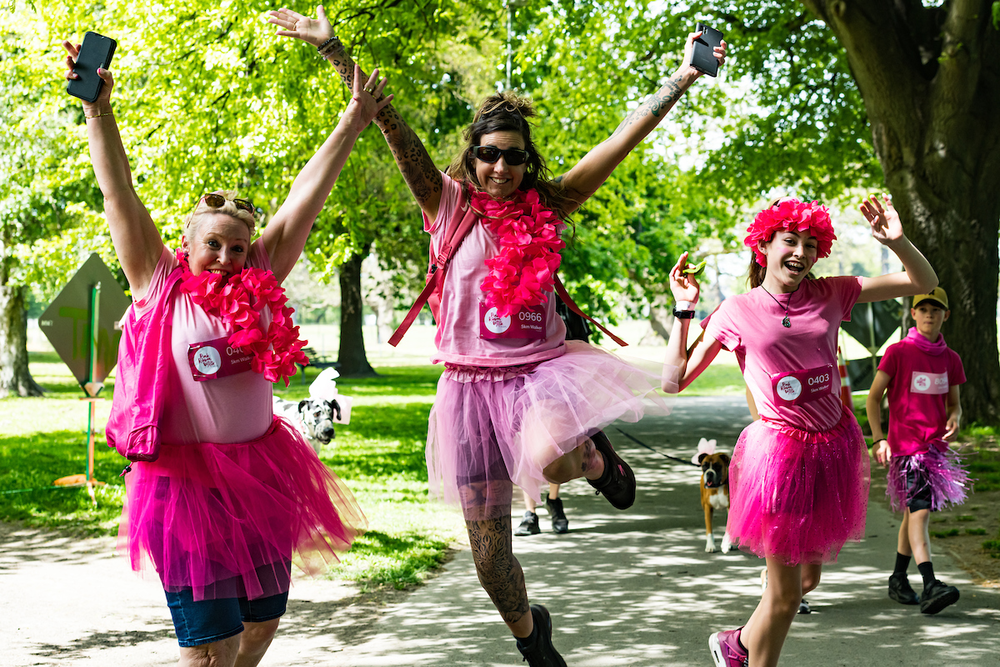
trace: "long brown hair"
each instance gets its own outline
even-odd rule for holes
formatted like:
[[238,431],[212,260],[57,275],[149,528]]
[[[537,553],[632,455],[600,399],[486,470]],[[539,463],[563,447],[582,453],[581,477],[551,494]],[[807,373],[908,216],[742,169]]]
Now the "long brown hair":
[[480,104],[473,121],[464,131],[465,146],[446,171],[447,175],[458,181],[471,183],[480,188],[475,168],[475,159],[471,147],[479,145],[482,136],[496,132],[510,131],[519,133],[524,139],[524,149],[528,154],[525,173],[519,189],[524,190],[536,189],[543,203],[559,215],[560,219],[566,221],[566,204],[570,201],[563,188],[553,181],[551,173],[532,140],[529,119],[535,117],[536,113],[530,100],[521,97],[511,91],[505,91],[488,97]]

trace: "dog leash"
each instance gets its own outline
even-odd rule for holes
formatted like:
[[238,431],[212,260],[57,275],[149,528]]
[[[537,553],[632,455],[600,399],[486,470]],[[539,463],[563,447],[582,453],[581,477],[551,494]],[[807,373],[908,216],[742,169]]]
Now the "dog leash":
[[701,467],[700,465],[684,459],[665,454],[651,447],[637,438],[616,427],[618,431],[636,443],[668,459],[676,461],[697,467]]

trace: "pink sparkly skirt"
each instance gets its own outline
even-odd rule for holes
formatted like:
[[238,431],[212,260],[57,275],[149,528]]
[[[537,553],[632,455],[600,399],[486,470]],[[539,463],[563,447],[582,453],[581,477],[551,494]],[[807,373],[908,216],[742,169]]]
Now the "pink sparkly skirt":
[[541,471],[550,463],[579,446],[585,440],[618,419],[637,422],[648,408],[666,415],[666,404],[656,392],[660,376],[636,368],[610,353],[581,341],[567,341],[567,352],[559,357],[528,366],[487,369],[449,367],[439,382],[435,403],[430,415],[426,455],[431,493],[447,502],[461,503],[467,520],[486,520],[509,515],[514,484],[540,501],[540,489],[548,484]]
[[[908,506],[910,497],[929,493],[932,511],[938,511],[946,508],[950,505],[959,505],[965,502],[971,482],[958,454],[949,448],[947,441],[941,440],[931,443],[926,453],[904,456],[895,456],[890,459],[887,493],[894,511],[901,511]],[[915,482],[912,486],[908,484],[907,475],[914,477]]]
[[126,478],[126,497],[119,533],[119,550],[127,553],[134,570],[144,572],[156,571],[165,589],[174,592],[191,587],[195,600],[236,597],[261,598],[288,591],[290,583],[290,566],[293,562],[309,574],[320,573],[366,529],[366,521],[352,493],[318,458],[313,450],[286,421],[277,417],[264,435],[250,442],[231,444],[163,445],[158,461],[135,463]]
[[868,453],[856,418],[845,409],[838,424],[828,431],[816,433],[758,420],[746,427],[739,437],[729,471],[731,503],[726,529],[734,543],[760,557],[775,557],[787,564],[834,562],[845,541],[860,541],[864,533],[870,477]]

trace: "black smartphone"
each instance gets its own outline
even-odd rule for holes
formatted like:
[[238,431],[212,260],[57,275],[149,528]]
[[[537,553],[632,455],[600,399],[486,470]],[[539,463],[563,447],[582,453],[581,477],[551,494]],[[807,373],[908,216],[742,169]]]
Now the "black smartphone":
[[109,69],[110,64],[117,44],[115,40],[97,33],[88,31],[85,35],[73,71],[77,73],[80,78],[70,80],[67,86],[68,93],[88,102],[96,102],[104,81],[97,74],[97,68]]
[[695,32],[702,32],[701,36],[694,41],[691,65],[699,71],[713,77],[717,76],[718,70],[718,61],[714,54],[714,48],[720,46],[724,35],[719,31],[707,26],[700,22],[696,24]]

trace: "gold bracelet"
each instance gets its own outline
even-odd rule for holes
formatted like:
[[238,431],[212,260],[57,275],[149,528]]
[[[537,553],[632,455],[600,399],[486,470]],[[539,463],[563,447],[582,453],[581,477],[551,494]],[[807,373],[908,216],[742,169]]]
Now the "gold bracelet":
[[106,116],[112,116],[114,115],[112,111],[103,112],[98,114],[88,116],[85,113],[85,119],[91,119],[98,118]]

